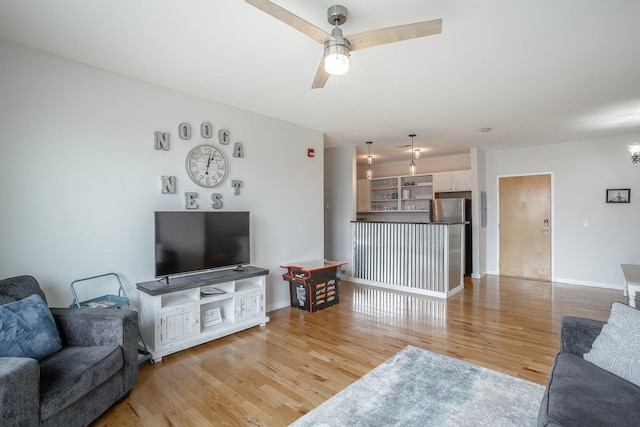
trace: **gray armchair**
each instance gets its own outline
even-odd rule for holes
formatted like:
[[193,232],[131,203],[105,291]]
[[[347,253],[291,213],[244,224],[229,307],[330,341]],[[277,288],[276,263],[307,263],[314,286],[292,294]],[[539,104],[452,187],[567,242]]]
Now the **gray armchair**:
[[606,322],[577,317],[567,316],[561,319],[560,334],[560,350],[555,359],[541,404],[537,423],[539,427],[547,427],[574,426],[578,427],[597,426],[613,426],[620,427],[640,425],[640,387],[629,382],[585,360],[582,356],[591,350],[593,343]]
[[[138,367],[137,360],[138,346],[137,311],[123,309],[55,308],[51,309],[63,346],[61,350],[41,360],[23,357],[0,357],[0,426],[86,426],[102,414],[107,409],[127,396],[137,381]],[[29,275],[0,280],[0,305],[21,300],[34,294],[46,299],[36,280]]]

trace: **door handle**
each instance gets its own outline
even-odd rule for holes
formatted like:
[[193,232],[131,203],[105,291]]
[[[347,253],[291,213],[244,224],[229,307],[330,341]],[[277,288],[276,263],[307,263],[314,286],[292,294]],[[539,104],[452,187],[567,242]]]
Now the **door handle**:
[[544,219],[543,225],[543,229],[539,231],[548,232],[550,231],[549,219]]

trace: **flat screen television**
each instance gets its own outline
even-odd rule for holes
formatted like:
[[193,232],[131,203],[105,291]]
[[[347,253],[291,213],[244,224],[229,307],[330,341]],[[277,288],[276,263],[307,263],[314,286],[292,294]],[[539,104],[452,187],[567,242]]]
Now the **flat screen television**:
[[225,267],[239,267],[250,263],[250,217],[249,212],[223,212],[157,211],[155,215],[155,276],[159,278],[205,270],[219,269]]

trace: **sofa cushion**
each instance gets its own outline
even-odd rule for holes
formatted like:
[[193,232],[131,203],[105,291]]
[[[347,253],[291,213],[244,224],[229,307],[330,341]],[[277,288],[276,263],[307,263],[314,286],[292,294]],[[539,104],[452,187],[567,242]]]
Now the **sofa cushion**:
[[571,353],[561,352],[556,357],[540,408],[538,426],[558,425],[563,426],[636,426],[640,417],[640,388],[621,378],[586,361],[581,357]]
[[610,316],[599,335],[594,341],[591,350],[583,355],[584,359],[633,383],[640,386],[640,311],[627,305],[617,302],[612,304]]
[[119,345],[115,344],[90,347],[67,347],[40,362],[40,371],[41,418],[44,420],[64,409],[78,400],[117,373],[123,366],[123,353]]
[[50,310],[41,296],[35,294],[21,300],[8,303],[0,306],[0,357],[26,357],[40,360],[58,351],[62,348],[61,340]]
[[41,296],[46,303],[46,298],[37,281],[33,276],[23,275],[0,280],[0,304],[4,304],[15,301],[21,300],[31,295],[36,294]]

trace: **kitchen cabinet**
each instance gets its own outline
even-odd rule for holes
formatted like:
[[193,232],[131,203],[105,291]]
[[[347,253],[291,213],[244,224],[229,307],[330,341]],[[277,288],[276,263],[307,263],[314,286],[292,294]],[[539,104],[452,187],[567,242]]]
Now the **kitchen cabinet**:
[[372,212],[389,211],[411,211],[428,212],[430,207],[429,201],[433,196],[433,183],[431,174],[422,174],[413,176],[399,176],[374,179],[370,181],[370,206],[368,210]]
[[404,211],[411,211],[430,212],[430,201],[433,197],[433,186],[432,175],[428,175],[420,175],[400,177],[400,191],[399,195],[400,201],[400,209]]
[[472,186],[471,171],[469,170],[463,170],[459,171],[456,171],[433,173],[433,191],[436,192],[470,191]]

